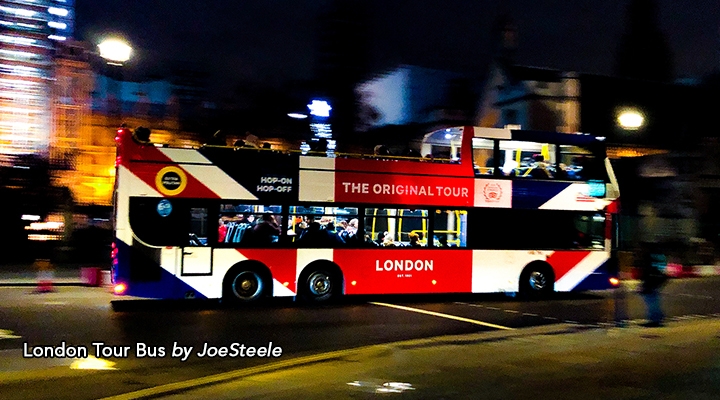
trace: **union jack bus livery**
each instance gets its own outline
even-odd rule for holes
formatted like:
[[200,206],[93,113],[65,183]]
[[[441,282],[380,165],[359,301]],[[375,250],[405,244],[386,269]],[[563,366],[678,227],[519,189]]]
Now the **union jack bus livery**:
[[289,296],[321,302],[344,294],[521,293],[536,297],[556,292],[611,288],[614,277],[619,189],[601,139],[590,135],[472,127],[454,127],[431,132],[409,145],[404,157],[392,156],[388,150],[372,156],[272,151],[267,149],[208,146],[193,148],[174,148],[141,140],[127,128],[118,129],[118,143],[112,276],[116,293],[151,298],[219,298],[232,302],[248,302],[274,296]]

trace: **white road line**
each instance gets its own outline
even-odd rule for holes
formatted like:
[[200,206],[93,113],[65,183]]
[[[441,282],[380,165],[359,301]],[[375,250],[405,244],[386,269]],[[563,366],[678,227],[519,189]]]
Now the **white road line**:
[[513,313],[517,314],[520,313],[519,311],[506,309],[507,310],[503,310],[504,312],[509,313]]
[[415,308],[391,304],[386,303],[370,302],[370,304],[392,308],[424,314],[439,317],[460,321],[493,328],[497,329],[506,330],[514,330],[514,328],[507,327],[490,323],[479,321],[457,316]]
[[461,305],[465,305],[480,308],[486,308],[486,306],[478,304],[467,303],[463,302],[455,302],[455,304]]
[[708,299],[710,300],[715,299],[712,296],[702,295],[691,294],[679,293],[680,294],[676,294],[676,296],[680,296],[693,298]]
[[523,313],[523,316],[540,317],[539,316],[538,314],[530,313]]
[[13,332],[14,331],[0,329],[0,340],[5,339],[18,339],[22,337],[20,336],[14,335]]

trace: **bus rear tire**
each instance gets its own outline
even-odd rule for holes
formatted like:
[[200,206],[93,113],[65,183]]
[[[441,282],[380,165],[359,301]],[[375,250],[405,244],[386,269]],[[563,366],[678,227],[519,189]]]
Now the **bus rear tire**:
[[304,271],[299,280],[300,286],[299,290],[300,298],[306,302],[315,303],[324,303],[336,299],[342,292],[342,280],[340,272],[336,265],[329,262],[307,267],[307,272]]
[[232,268],[226,275],[224,282],[223,299],[231,303],[237,304],[255,302],[263,298],[268,296],[270,281],[262,269],[254,265],[245,265],[241,264],[236,267]]
[[520,276],[520,283],[519,288],[521,296],[526,299],[549,299],[554,293],[554,286],[555,276],[552,268],[549,264],[542,262],[534,262],[526,266]]

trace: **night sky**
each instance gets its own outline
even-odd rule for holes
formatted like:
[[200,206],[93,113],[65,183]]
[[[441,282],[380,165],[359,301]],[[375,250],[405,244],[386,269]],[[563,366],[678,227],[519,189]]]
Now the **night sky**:
[[[214,76],[233,77],[235,82],[255,82],[278,85],[290,80],[312,78],[317,50],[317,24],[319,14],[328,7],[329,0],[76,0],[76,38],[93,43],[104,33],[117,32],[126,37],[136,50],[133,64],[137,69],[161,74],[177,63],[204,68]],[[480,78],[491,53],[491,27],[494,20],[503,13],[511,15],[519,29],[518,63],[528,65],[610,75],[613,70],[615,49],[624,29],[626,1],[612,0],[422,0],[365,0],[368,17],[366,24],[370,66],[376,68],[405,63],[469,73]],[[720,1],[712,0],[675,1],[660,0],[660,28],[666,34],[675,56],[675,73],[677,77],[698,77],[720,67]]]

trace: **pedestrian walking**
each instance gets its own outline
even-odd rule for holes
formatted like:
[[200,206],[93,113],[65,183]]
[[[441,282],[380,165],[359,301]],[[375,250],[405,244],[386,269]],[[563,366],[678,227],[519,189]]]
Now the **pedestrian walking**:
[[644,245],[640,253],[640,276],[641,284],[640,293],[646,305],[647,311],[647,321],[642,325],[646,327],[658,327],[663,326],[664,315],[661,304],[661,290],[668,278],[665,272],[667,264],[666,258],[662,253],[658,245],[653,243]]

